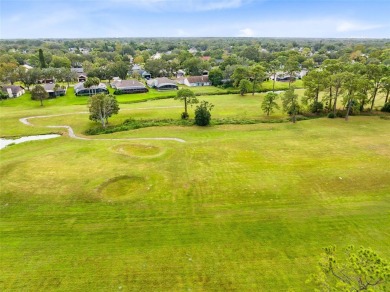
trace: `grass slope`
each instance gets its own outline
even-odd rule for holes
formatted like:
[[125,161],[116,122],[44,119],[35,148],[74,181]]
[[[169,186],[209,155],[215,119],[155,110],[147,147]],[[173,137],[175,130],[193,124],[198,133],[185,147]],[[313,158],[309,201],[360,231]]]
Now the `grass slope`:
[[[144,290],[148,291],[217,290],[234,290],[285,291],[290,288],[299,291],[313,289],[304,282],[314,270],[321,248],[331,244],[342,246],[349,244],[370,246],[389,260],[390,220],[390,142],[389,121],[373,117],[352,117],[348,123],[340,119],[319,119],[290,124],[265,124],[232,126],[148,128],[99,136],[105,138],[154,137],[161,136],[183,138],[187,143],[142,140],[134,141],[83,141],[71,139],[66,136],[57,139],[24,143],[1,150],[0,227],[0,290],[5,291],[26,290],[77,291]],[[79,133],[90,126],[87,115],[73,115],[32,120],[37,127],[23,126],[16,120],[25,115],[53,114],[85,110],[85,106],[31,108],[2,108],[0,112],[1,135],[51,130],[40,126],[69,124]],[[237,109],[237,95],[207,97],[216,104],[214,116],[258,116],[259,97],[245,96]],[[122,105],[124,110],[112,122],[119,122],[129,117],[179,117],[181,108],[147,109],[143,107],[181,105],[176,101],[164,100],[138,105]]]

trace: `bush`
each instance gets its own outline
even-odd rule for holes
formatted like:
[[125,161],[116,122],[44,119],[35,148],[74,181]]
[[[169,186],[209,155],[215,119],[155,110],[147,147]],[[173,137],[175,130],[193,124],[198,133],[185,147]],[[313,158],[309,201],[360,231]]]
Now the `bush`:
[[313,102],[310,106],[310,111],[313,113],[317,113],[322,112],[323,108],[323,103],[319,102],[315,102],[317,101]]
[[195,112],[195,124],[199,126],[206,126],[210,124],[211,117],[211,113],[210,112],[214,106],[210,103],[206,101],[202,101],[201,104],[196,107]]
[[189,114],[187,112],[183,112],[181,115],[181,119],[185,120],[189,118]]
[[328,118],[334,119],[336,117],[334,113],[332,112],[328,114]]
[[390,112],[390,102],[386,102],[388,103],[385,103],[381,110],[383,112]]
[[337,110],[336,115],[336,117],[340,118],[344,118],[346,113],[346,112],[341,110]]

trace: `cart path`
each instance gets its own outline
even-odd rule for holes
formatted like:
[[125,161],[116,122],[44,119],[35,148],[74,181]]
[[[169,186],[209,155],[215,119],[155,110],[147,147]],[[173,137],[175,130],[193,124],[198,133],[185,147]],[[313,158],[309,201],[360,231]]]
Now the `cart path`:
[[[118,139],[111,138],[93,139],[85,137],[77,136],[74,131],[70,126],[66,125],[52,125],[44,127],[51,128],[63,128],[67,130],[69,137],[76,139],[83,140],[87,140],[110,141],[116,141],[125,140],[123,141],[132,140],[159,140],[174,141],[182,143],[186,142],[185,140],[178,138],[159,137],[145,138],[140,137],[136,138],[116,138]],[[25,125],[30,126],[34,126],[29,120],[33,119],[46,118],[63,116],[79,114],[89,114],[89,112],[72,112],[74,113],[69,113],[50,115],[32,116],[19,119],[19,121]],[[124,110],[140,110],[157,109],[180,108],[182,106],[168,106],[166,107],[146,107],[130,109],[121,109]]]

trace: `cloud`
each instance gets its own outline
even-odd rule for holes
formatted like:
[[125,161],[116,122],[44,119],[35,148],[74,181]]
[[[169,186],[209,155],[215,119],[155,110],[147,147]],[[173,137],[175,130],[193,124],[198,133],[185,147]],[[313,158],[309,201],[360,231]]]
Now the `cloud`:
[[372,37],[385,37],[384,32],[389,26],[373,22],[363,22],[357,19],[342,18],[334,16],[316,18],[310,17],[306,18],[262,19],[258,21],[233,21],[222,26],[219,26],[219,31],[230,32],[229,36],[235,31],[240,33],[234,36],[245,37],[311,37],[315,38],[320,37],[351,37],[351,33],[355,32],[361,35],[364,35]]
[[240,32],[241,33],[237,36],[242,37],[253,37],[254,35],[254,31],[250,28],[244,28],[246,29],[241,29]]
[[104,2],[105,4],[112,5],[118,4],[119,5],[126,5],[139,8],[144,10],[156,12],[178,11],[187,12],[197,12],[230,9],[238,8],[254,0],[80,0],[86,2],[88,1],[93,2]]
[[363,31],[375,29],[383,27],[382,25],[371,24],[367,24],[359,23],[348,21],[342,21],[337,25],[336,30],[338,32],[344,32],[359,31]]

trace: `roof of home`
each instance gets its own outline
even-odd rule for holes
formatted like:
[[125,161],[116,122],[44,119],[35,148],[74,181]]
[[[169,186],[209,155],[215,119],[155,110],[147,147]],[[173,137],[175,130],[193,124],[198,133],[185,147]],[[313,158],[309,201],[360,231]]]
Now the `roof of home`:
[[[81,82],[74,85],[74,90],[81,90],[86,89],[83,82]],[[103,83],[101,83],[97,86],[94,85],[90,87],[91,89],[102,88],[106,89],[107,88],[105,84]]]
[[80,73],[78,74],[83,73],[84,73],[83,68],[71,68],[71,71],[73,72]]
[[112,86],[118,89],[124,88],[135,87],[145,87],[145,85],[138,81],[133,79],[129,80],[124,80],[116,81],[112,82]]
[[187,77],[188,82],[191,83],[202,83],[209,82],[209,80],[208,76],[190,76],[192,77]]
[[[56,84],[52,83],[48,83],[50,84],[43,84],[42,86],[44,87],[45,91],[50,92],[54,92],[54,88]],[[57,91],[64,91],[64,89],[60,87],[55,91],[59,92]]]
[[150,80],[147,81],[147,84],[152,87],[153,86],[158,87],[166,85],[176,85],[177,82],[168,78],[164,77],[159,77],[161,78],[157,78]]
[[7,92],[7,89],[10,89],[11,90],[13,94],[17,93],[23,90],[24,88],[22,86],[16,85],[6,85],[1,87],[2,91]]

